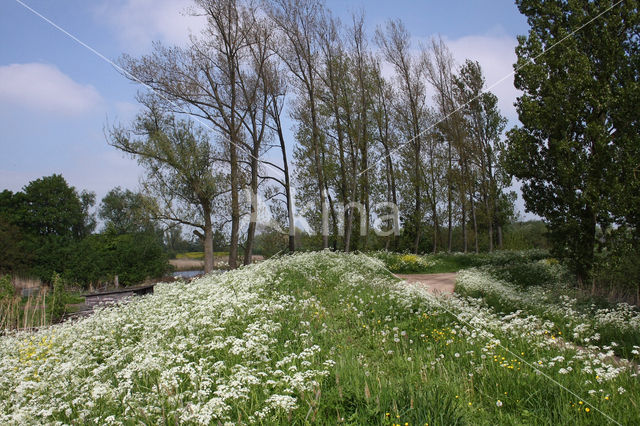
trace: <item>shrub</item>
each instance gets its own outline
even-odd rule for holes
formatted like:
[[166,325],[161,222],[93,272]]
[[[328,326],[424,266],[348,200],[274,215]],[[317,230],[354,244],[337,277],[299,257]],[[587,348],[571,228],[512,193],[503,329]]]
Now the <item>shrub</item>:
[[424,256],[420,256],[413,254],[402,254],[383,251],[373,252],[373,256],[383,261],[388,269],[392,272],[397,273],[426,273],[435,263],[427,260]]
[[47,306],[48,313],[51,319],[52,323],[62,318],[65,313],[66,309],[66,294],[64,290],[64,283],[62,279],[58,273],[54,273],[52,277],[52,282],[53,292],[51,297],[50,302]]
[[501,266],[488,268],[491,275],[498,279],[523,287],[527,287],[537,285],[544,285],[553,283],[555,279],[554,275],[547,264],[539,262],[530,262],[528,263],[517,263]]
[[15,296],[15,289],[11,282],[11,278],[9,275],[0,276],[0,300],[11,297]]

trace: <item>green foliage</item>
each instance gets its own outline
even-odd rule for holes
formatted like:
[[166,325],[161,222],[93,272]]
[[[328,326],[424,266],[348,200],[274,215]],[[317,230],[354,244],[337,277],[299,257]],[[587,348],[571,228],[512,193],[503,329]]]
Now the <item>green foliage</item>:
[[555,275],[547,268],[545,264],[538,262],[531,262],[529,263],[520,263],[510,264],[502,266],[490,268],[490,272],[494,277],[519,286],[526,287],[537,285],[554,284]]
[[517,4],[531,26],[528,36],[519,37],[515,78],[515,86],[524,93],[517,100],[517,108],[522,127],[515,127],[508,134],[507,168],[509,172],[523,182],[522,191],[528,210],[543,217],[549,229],[554,255],[566,260],[581,282],[589,276],[594,262],[595,232],[598,224],[605,228],[615,220],[621,222],[640,217],[640,203],[636,202],[640,182],[635,171],[640,161],[639,138],[637,130],[637,117],[632,114],[638,94],[637,73],[639,58],[637,31],[640,16],[636,3],[591,2],[542,2],[530,0],[518,0]]
[[156,234],[149,232],[126,234],[119,235],[111,233],[92,235],[86,238],[77,245],[65,268],[65,278],[84,284],[92,283],[111,282],[117,274],[122,285],[135,285],[149,278],[158,278],[163,276],[171,269],[161,243]]
[[[131,129],[116,127],[110,130],[109,144],[137,159],[138,163],[145,168],[147,176],[143,184],[145,193],[155,197],[156,202],[146,204],[152,209],[152,217],[200,228],[203,241],[213,233],[212,217],[219,195],[226,192],[227,177],[225,172],[216,166],[216,153],[207,132],[190,120],[182,120],[166,113],[156,103],[150,102],[147,110],[138,115]],[[205,252],[209,254],[209,247],[205,247]],[[208,259],[212,264],[214,259]]]
[[609,229],[600,237],[605,240],[600,245],[601,249],[596,254],[596,259],[593,277],[598,293],[602,296],[617,299],[622,299],[640,305],[640,261],[640,245],[633,232],[625,227],[621,227],[617,229]]
[[[175,258],[180,253],[196,251],[201,251],[203,248],[202,240],[194,236],[190,239],[184,238],[182,225],[175,224],[164,230],[164,242],[167,253],[170,258]],[[214,249],[215,251],[217,242],[219,247],[224,247],[224,238],[217,234],[218,231],[216,231],[213,238],[214,242]],[[219,244],[221,240],[223,244]]]
[[[84,191],[80,194],[58,174],[35,180],[25,186],[23,192],[14,194],[9,191],[0,192],[0,271],[11,272],[27,272],[47,283],[52,277],[60,277],[83,284],[112,281],[116,274],[125,285],[136,284],[149,277],[162,277],[170,268],[163,250],[162,237],[142,206],[148,201],[141,195],[115,188],[105,197],[101,206],[100,216],[106,222],[108,231],[103,234],[91,234],[96,220],[88,213],[96,198],[93,194]],[[60,315],[56,310],[54,317]]]
[[66,310],[67,295],[66,295],[64,287],[64,282],[60,275],[56,273],[54,273],[51,280],[53,289],[51,296],[48,299],[47,308],[51,323],[52,323],[62,318]]
[[62,273],[73,254],[73,247],[83,238],[90,234],[95,225],[95,221],[88,211],[96,196],[87,192],[78,193],[73,187],[69,186],[62,175],[54,175],[34,180],[24,187],[23,191],[15,194],[5,191],[0,195],[0,247],[7,246],[0,258],[0,270],[25,272],[38,277],[44,281],[51,279],[53,273]]
[[15,294],[15,289],[11,282],[11,277],[8,275],[0,276],[0,300],[7,298],[13,297]]
[[423,273],[435,265],[427,261],[424,256],[405,253],[396,253],[384,251],[379,251],[371,253],[371,254],[384,262],[386,266],[391,272],[398,273]]
[[34,180],[24,187],[22,193],[16,194],[18,213],[20,217],[18,224],[26,233],[37,236],[48,236],[55,235],[69,240],[82,238],[91,232],[86,210],[91,203],[92,198],[90,194],[86,194],[81,198],[74,188],[69,186],[64,178],[60,175],[54,175]]
[[491,253],[482,253],[478,254],[472,253],[445,253],[422,255],[405,254],[381,251],[371,253],[371,255],[383,261],[390,271],[396,273],[433,273],[456,272],[462,269],[487,265],[517,267],[517,265],[525,264],[547,258],[549,254],[544,250],[524,250],[522,251],[498,251]]
[[154,201],[140,193],[135,193],[127,189],[116,187],[107,193],[101,202],[98,214],[100,218],[104,221],[105,228],[114,233],[121,234],[142,232],[155,230],[155,224],[149,212],[153,209]]
[[287,251],[288,245],[288,235],[278,231],[273,230],[269,231],[264,231],[255,236],[253,249],[253,253],[257,255],[261,255],[267,258],[272,256],[281,251]]
[[24,237],[19,227],[11,223],[0,213],[0,273],[12,273],[25,271],[28,267],[32,258],[32,253],[26,249]]
[[511,250],[544,249],[549,249],[549,242],[547,238],[547,229],[543,221],[536,220],[522,222],[514,222],[506,226],[504,230],[504,250]]

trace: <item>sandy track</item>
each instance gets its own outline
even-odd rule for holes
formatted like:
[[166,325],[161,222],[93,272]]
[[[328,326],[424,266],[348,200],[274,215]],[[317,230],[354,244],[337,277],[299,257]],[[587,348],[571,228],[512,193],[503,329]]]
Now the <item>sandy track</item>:
[[395,274],[395,276],[410,283],[418,283],[426,288],[433,294],[439,294],[446,295],[454,292],[456,273],[438,273],[436,274]]

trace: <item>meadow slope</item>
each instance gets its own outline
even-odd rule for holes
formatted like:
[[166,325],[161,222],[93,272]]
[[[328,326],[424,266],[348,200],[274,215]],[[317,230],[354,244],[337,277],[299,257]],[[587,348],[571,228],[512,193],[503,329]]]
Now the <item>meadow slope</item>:
[[191,283],[158,284],[156,293],[122,305],[103,308],[90,318],[31,333],[0,337],[0,424],[85,423],[112,424],[338,424],[600,424],[604,423],[637,424],[640,414],[637,402],[640,391],[635,364],[611,363],[605,354],[557,344],[558,327],[549,319],[519,311],[500,315],[480,299],[458,296],[440,299],[394,278],[381,261],[364,255],[320,252],[281,257],[220,275],[207,276]]

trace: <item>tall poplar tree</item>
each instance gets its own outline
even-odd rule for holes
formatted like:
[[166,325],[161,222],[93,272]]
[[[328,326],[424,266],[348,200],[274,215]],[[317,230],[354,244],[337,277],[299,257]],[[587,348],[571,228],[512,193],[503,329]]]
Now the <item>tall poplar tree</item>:
[[624,198],[625,188],[637,187],[637,178],[629,171],[621,171],[620,165],[633,162],[633,146],[638,144],[637,117],[628,114],[638,94],[638,1],[557,1],[517,0],[517,7],[526,17],[531,28],[528,35],[519,37],[515,78],[515,87],[524,92],[516,102],[521,125],[509,131],[507,159],[509,172],[522,182],[522,191],[528,210],[543,217],[547,223],[555,255],[565,259],[577,274],[580,284],[589,277],[593,266],[597,225],[605,227],[612,223],[612,211]]

